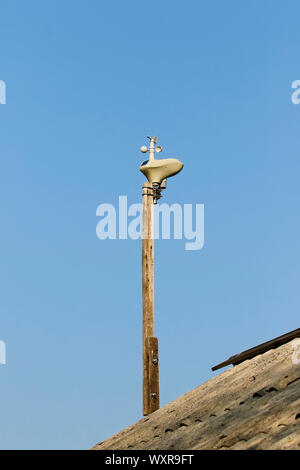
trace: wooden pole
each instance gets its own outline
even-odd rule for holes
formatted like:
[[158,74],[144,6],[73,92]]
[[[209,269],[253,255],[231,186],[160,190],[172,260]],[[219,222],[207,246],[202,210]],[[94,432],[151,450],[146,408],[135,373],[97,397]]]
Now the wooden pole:
[[159,376],[158,353],[158,339],[155,337],[146,337],[146,346],[148,365],[148,370],[149,390],[148,394],[149,398],[149,406],[147,415],[159,409]]
[[142,292],[143,314],[143,415],[145,416],[159,408],[159,391],[158,358],[158,340],[154,336],[154,247],[153,224],[153,189],[150,183],[143,183],[143,225],[142,248]]

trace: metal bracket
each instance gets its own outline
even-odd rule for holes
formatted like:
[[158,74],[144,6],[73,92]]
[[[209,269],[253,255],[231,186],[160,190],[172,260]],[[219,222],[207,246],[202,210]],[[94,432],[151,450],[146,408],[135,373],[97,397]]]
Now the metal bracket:
[[157,202],[162,196],[162,194],[161,193],[163,189],[166,189],[166,179],[161,182],[163,183],[154,183],[152,184],[153,192],[153,203],[156,204],[157,204]]

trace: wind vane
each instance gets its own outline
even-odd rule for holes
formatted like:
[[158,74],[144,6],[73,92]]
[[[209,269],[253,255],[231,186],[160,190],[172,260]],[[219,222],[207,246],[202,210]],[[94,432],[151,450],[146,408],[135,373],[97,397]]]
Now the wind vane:
[[146,145],[141,147],[141,152],[145,153],[149,152],[149,159],[143,162],[140,167],[140,171],[146,176],[148,182],[143,184],[142,199],[143,205],[142,226],[142,293],[143,315],[143,415],[145,416],[159,409],[159,376],[158,353],[158,339],[154,335],[154,249],[153,206],[161,196],[162,189],[166,189],[166,183],[167,179],[175,175],[181,171],[184,164],[175,158],[155,159],[155,152],[160,153],[163,147],[157,145],[157,137],[152,138],[148,136],[149,142],[149,150]]

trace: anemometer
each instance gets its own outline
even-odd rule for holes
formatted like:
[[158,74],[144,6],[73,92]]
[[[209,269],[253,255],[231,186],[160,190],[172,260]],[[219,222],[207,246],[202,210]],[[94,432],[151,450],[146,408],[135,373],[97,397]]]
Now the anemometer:
[[149,148],[146,146],[142,146],[140,149],[143,154],[149,152],[149,159],[143,162],[140,167],[140,170],[146,177],[153,189],[153,201],[156,205],[157,200],[161,198],[161,190],[166,188],[166,182],[167,178],[174,176],[182,170],[183,164],[180,160],[172,158],[160,159],[155,159],[155,152],[159,154],[162,150],[161,145],[157,145],[157,138],[156,136],[152,138],[148,136],[147,137],[149,140]]

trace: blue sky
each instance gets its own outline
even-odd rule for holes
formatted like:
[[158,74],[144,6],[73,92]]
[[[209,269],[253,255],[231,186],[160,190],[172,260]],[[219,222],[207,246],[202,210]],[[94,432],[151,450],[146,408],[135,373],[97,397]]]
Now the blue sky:
[[117,204],[119,195],[127,195],[129,203],[140,202],[143,177],[137,169],[144,158],[138,148],[146,142],[145,135],[158,135],[165,156],[181,158],[185,165],[181,174],[169,182],[163,201],[205,205],[205,247],[199,251],[185,251],[183,240],[160,240],[156,242],[155,332],[159,339],[160,359],[161,405],[165,404],[216,375],[209,368],[231,355],[299,327],[300,288],[299,144],[300,106],[291,103],[291,83],[299,78],[299,2],[270,0],[188,1],[136,1],[2,0],[0,4],[0,77],[7,85],[7,105],[0,105],[0,146],[1,254],[0,337],[7,345],[7,364],[0,367],[0,447],[4,449],[86,449],[141,418],[141,241],[123,240],[100,241],[96,236],[96,207],[101,203]]

